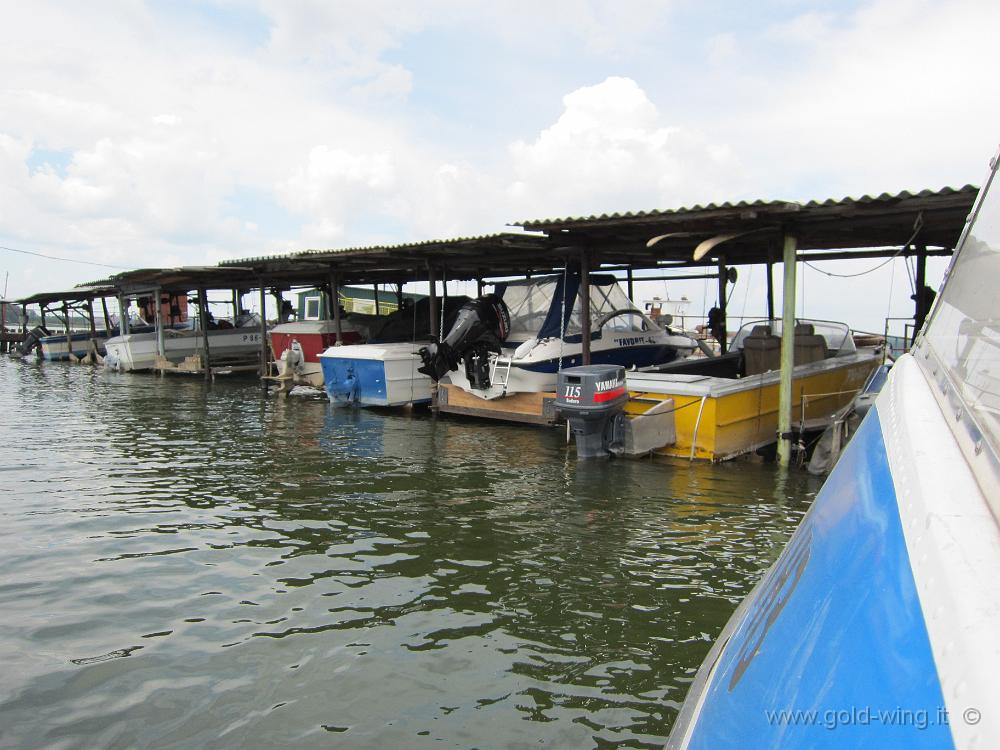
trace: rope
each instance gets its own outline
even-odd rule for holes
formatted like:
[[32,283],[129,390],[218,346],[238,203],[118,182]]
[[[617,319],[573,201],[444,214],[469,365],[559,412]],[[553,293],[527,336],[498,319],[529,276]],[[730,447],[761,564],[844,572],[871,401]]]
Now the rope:
[[802,262],[811,268],[830,277],[845,278],[852,278],[862,276],[880,269],[900,255],[905,249],[911,245],[923,227],[923,212],[921,211],[916,218],[914,231],[909,239],[891,256],[881,263],[865,271],[851,274],[839,274],[823,270],[804,260]]

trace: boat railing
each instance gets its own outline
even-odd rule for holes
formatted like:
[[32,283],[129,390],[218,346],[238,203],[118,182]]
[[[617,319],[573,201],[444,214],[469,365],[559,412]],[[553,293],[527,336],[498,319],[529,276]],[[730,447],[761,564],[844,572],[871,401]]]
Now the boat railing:
[[884,322],[883,334],[885,342],[886,353],[888,357],[894,360],[903,354],[909,352],[913,343],[916,331],[913,317],[887,317]]

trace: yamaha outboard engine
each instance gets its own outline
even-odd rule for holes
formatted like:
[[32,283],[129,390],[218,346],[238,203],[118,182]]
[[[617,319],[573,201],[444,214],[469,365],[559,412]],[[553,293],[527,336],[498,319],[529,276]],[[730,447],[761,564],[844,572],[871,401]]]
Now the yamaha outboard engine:
[[486,388],[490,387],[489,372],[489,352],[499,353],[510,328],[510,314],[504,302],[497,295],[491,294],[466,303],[458,310],[453,326],[443,341],[418,350],[424,365],[417,370],[437,382],[449,372],[457,370],[459,361],[464,361],[467,377],[474,388]]
[[575,438],[578,460],[607,457],[611,452],[619,452],[624,418],[624,406],[628,398],[625,382],[625,369],[617,365],[587,365],[563,369],[559,374],[555,407],[557,412],[566,419]]

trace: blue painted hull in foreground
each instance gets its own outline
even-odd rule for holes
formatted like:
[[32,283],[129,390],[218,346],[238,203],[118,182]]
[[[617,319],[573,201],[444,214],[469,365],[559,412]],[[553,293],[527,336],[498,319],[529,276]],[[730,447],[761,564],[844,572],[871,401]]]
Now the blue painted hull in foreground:
[[787,747],[834,748],[866,746],[911,748],[952,746],[942,695],[904,538],[878,412],[873,408],[839,461],[780,559],[733,619],[739,621],[714,668],[688,748],[748,747]]

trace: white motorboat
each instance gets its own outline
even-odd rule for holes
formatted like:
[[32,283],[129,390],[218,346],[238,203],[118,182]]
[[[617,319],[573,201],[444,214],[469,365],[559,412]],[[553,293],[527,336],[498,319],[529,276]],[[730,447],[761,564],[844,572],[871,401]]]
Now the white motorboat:
[[[467,314],[460,313],[444,342],[426,347],[423,371],[438,380],[450,373],[451,383],[483,399],[495,399],[509,394],[553,391],[559,370],[582,364],[582,322],[578,274],[549,276],[497,284],[494,293],[467,305]],[[659,326],[633,304],[612,275],[591,275],[590,280],[590,358],[592,364],[618,364],[630,369],[662,364],[690,355],[698,346],[692,338]]]
[[[235,326],[227,321],[222,321],[207,331],[209,351],[211,358],[223,358],[250,357],[259,352],[261,347],[262,326],[260,318],[254,314],[239,317]],[[105,366],[120,371],[153,370],[159,355],[158,337],[156,331],[122,335],[109,338],[105,343],[106,353]],[[172,327],[163,329],[163,357],[174,365],[179,364],[187,357],[204,353],[204,342],[203,333],[196,318],[182,327]]]

